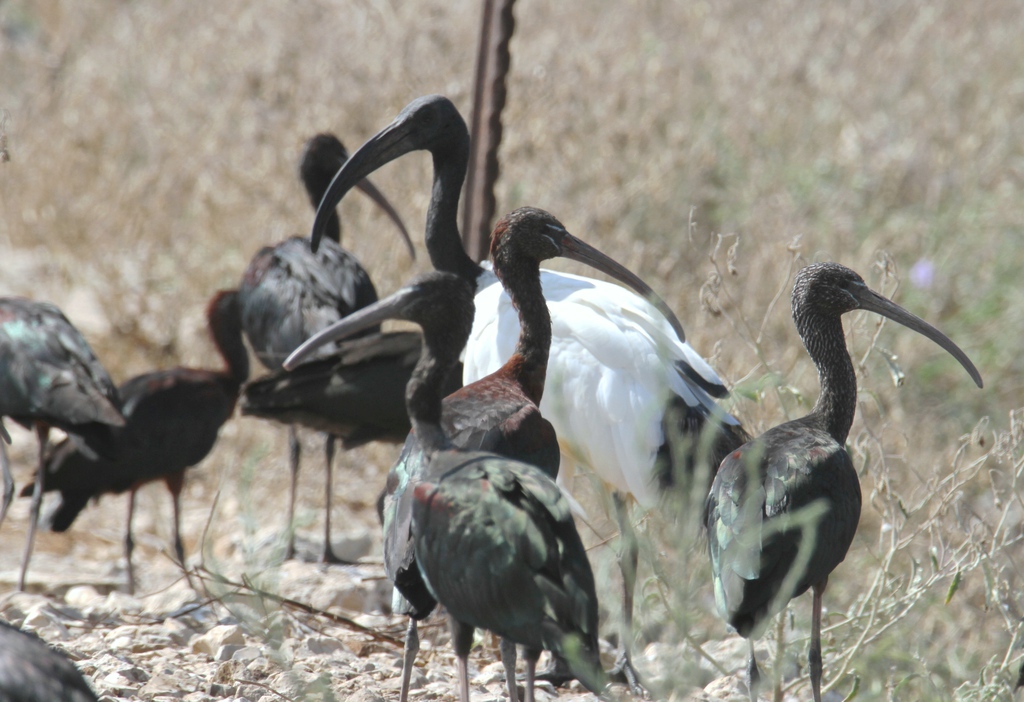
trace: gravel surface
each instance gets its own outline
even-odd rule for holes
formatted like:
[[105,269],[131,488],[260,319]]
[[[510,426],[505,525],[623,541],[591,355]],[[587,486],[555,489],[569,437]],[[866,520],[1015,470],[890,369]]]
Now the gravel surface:
[[[141,490],[134,528],[137,594],[126,594],[123,552],[125,497],[108,495],[86,509],[67,534],[39,533],[25,593],[14,592],[27,518],[28,499],[17,499],[0,534],[0,617],[37,635],[70,656],[103,700],[185,700],[192,702],[219,700],[348,700],[368,702],[397,699],[406,619],[389,615],[391,588],[379,563],[380,539],[372,502],[396,448],[385,446],[350,452],[339,459],[335,474],[343,483],[336,498],[337,552],[362,559],[358,566],[328,566],[316,563],[321,531],[322,462],[319,437],[308,434],[300,491],[298,560],[280,562],[281,536],[287,485],[282,432],[244,418],[228,425],[214,454],[190,474],[183,497],[183,529],[194,590],[169,557],[170,504],[161,483]],[[457,700],[455,667],[445,618],[437,614],[421,627],[421,650],[412,679],[411,700]],[[470,660],[473,702],[505,699],[504,678],[494,637],[481,635]],[[29,479],[35,451],[31,435],[16,429],[12,461],[19,486]],[[654,680],[658,669],[669,670],[679,651],[653,643],[639,663]],[[537,700],[596,700],[576,683],[558,691],[543,682],[538,688]],[[231,454],[260,453],[258,473]],[[253,436],[267,437],[268,445],[253,449]],[[604,641],[609,667],[615,658],[612,646]],[[692,699],[731,699],[721,692]],[[628,697],[619,685],[611,693]]]

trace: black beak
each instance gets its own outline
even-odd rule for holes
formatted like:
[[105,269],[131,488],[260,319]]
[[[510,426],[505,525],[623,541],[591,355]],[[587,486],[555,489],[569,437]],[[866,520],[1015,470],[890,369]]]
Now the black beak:
[[[311,245],[313,252],[317,250],[328,219],[340,201],[349,190],[358,185],[368,193],[364,184],[367,176],[385,164],[415,149],[408,141],[411,131],[407,121],[399,118],[366,142],[353,154],[337,173],[327,189],[318,207],[311,234]],[[403,231],[408,246],[412,251],[412,244],[403,226],[399,225]],[[385,212],[391,206],[387,205]]]
[[853,295],[859,304],[860,309],[871,311],[884,316],[930,339],[944,349],[959,361],[979,388],[983,387],[983,382],[979,372],[964,352],[951,340],[941,332],[926,322],[895,303],[864,286],[851,291]]

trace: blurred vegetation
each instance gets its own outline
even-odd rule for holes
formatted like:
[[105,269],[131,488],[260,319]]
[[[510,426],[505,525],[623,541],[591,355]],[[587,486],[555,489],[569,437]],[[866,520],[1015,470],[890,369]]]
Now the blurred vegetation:
[[[817,393],[816,375],[793,330],[788,301],[792,271],[810,260],[835,259],[860,271],[870,284],[945,331],[975,360],[987,384],[979,393],[954,361],[923,339],[866,315],[849,315],[846,326],[862,389],[850,446],[866,498],[860,533],[828,587],[825,680],[845,695],[856,685],[860,699],[1010,699],[1024,609],[1020,579],[1022,424],[1024,277],[1024,78],[1024,5],[1010,0],[987,2],[707,2],[518,0],[498,210],[529,204],[549,209],[579,235],[639,272],[678,311],[690,340],[740,392],[730,405],[755,433],[808,409]],[[0,164],[0,291],[54,300],[79,324],[117,379],[158,366],[215,363],[201,318],[205,301],[217,288],[233,286],[258,247],[307,230],[313,217],[295,173],[301,143],[316,131],[333,130],[354,148],[421,93],[441,92],[468,109],[479,5],[468,0],[172,3],[137,1],[6,0],[0,5],[0,148],[10,159]],[[679,690],[703,682],[697,650],[727,635],[715,616],[693,505],[675,518],[646,516],[648,576],[641,641],[657,640],[685,648]],[[363,260],[383,294],[429,264],[425,256],[411,265],[386,222],[362,198],[343,203],[344,243]],[[411,156],[374,177],[411,226],[421,227],[429,194],[430,158]],[[228,435],[206,470],[236,473],[247,455],[283,454],[281,438],[248,419]],[[804,661],[810,602],[797,600],[784,627],[796,662]],[[279,465],[252,488],[276,505],[286,472]],[[391,453],[369,451],[358,475],[370,481],[385,472]],[[786,684],[802,698],[808,695],[805,672]],[[319,502],[311,482],[305,498]]]

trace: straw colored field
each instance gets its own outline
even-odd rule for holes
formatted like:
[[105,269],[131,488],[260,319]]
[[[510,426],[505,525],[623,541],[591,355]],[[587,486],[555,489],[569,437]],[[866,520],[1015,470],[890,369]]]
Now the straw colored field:
[[[859,270],[870,284],[947,332],[978,363],[987,387],[978,392],[954,361],[922,338],[856,314],[845,323],[861,384],[858,416],[849,443],[866,498],[860,533],[826,593],[825,681],[844,696],[856,687],[861,699],[1011,699],[1023,607],[1021,530],[1022,405],[1024,302],[1024,81],[1024,7],[1016,2],[703,2],[519,0],[498,196],[500,211],[528,203],[551,210],[575,233],[639,272],[675,308],[693,343],[737,390],[729,405],[755,433],[807,410],[817,393],[815,374],[788,316],[791,273],[806,261],[833,259]],[[10,162],[0,164],[0,291],[50,299],[65,308],[118,380],[156,366],[217,363],[202,327],[203,303],[218,288],[231,287],[257,247],[307,230],[313,219],[295,172],[303,139],[330,129],[354,148],[418,94],[444,92],[468,114],[479,7],[469,0],[168,3],[10,0],[0,4],[0,98]],[[707,683],[696,649],[727,635],[712,611],[707,559],[698,544],[695,503],[675,518],[647,515],[641,639],[672,646],[678,690]],[[283,515],[283,431],[240,419],[194,476],[188,546],[198,540],[212,490],[223,487],[221,530],[234,529],[243,466],[255,470],[254,501],[269,514]],[[424,254],[411,265],[385,221],[357,196],[343,203],[344,243],[361,258],[384,294],[429,265]],[[338,510],[360,509],[357,520],[372,529],[371,499],[394,453],[391,448],[372,448],[340,459]],[[415,231],[421,227],[429,194],[430,159],[412,155],[374,178]],[[793,660],[804,660],[810,600],[795,602],[783,623]],[[310,513],[320,502],[320,462],[311,457],[300,496]],[[35,451],[28,434],[17,435],[15,459],[18,483],[27,480]],[[8,556],[26,514],[22,504],[1,540]],[[792,695],[809,697],[805,673],[786,683]],[[610,550],[597,548],[598,569],[610,568]],[[363,482],[346,498],[346,480]],[[614,611],[615,587],[603,599]]]

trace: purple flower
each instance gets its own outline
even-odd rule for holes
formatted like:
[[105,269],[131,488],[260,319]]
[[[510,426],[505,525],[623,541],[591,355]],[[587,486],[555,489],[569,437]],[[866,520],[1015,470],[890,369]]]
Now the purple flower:
[[922,289],[928,289],[932,286],[935,276],[935,265],[928,259],[922,258],[915,263],[910,270],[910,282],[915,288]]

